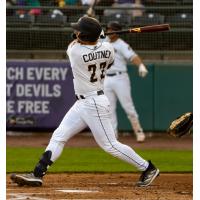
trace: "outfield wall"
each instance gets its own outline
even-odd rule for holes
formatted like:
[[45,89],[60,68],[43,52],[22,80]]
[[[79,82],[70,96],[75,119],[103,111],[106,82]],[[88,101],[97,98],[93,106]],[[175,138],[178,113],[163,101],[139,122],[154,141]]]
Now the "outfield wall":
[[[141,122],[141,123],[145,130],[162,131],[166,130],[170,122],[175,118],[185,112],[192,111],[193,109],[193,74],[192,63],[152,63],[148,65],[149,75],[144,79],[137,76],[137,69],[131,66],[128,67],[132,86],[132,94],[134,101],[136,109],[138,112]],[[131,130],[130,124],[121,107],[118,107],[118,112],[119,130]]]
[[[54,129],[59,123],[67,110],[72,106],[75,101],[72,79],[72,75],[69,63],[65,61],[55,61],[49,60],[45,61],[37,60],[25,60],[27,61],[7,60],[7,129],[40,129]],[[128,66],[132,87],[132,93],[136,108],[139,114],[141,122],[145,130],[158,131],[162,131],[166,129],[171,120],[184,112],[192,111],[193,96],[192,63],[146,63],[148,67],[149,73],[147,77],[143,79],[138,77],[137,68],[132,66]],[[132,130],[130,124],[121,107],[119,105],[118,110],[119,129],[126,131]]]

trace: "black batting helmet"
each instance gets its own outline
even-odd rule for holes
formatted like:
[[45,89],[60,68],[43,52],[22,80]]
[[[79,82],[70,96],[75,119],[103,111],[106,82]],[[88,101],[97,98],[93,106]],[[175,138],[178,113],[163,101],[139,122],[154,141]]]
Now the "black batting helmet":
[[78,36],[81,40],[85,41],[94,42],[98,39],[102,30],[102,28],[99,22],[95,18],[84,16],[79,19],[77,23],[71,23],[72,28],[78,31],[80,31],[80,35]]
[[114,31],[118,31],[122,30],[122,27],[118,21],[110,21],[107,26],[107,29],[112,29]]

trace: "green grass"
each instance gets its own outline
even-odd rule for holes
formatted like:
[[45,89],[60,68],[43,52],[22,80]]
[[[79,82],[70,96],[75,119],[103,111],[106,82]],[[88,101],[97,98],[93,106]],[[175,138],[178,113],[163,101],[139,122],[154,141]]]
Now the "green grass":
[[[49,168],[49,172],[137,172],[136,168],[135,168],[128,164],[113,157],[105,152],[99,148],[65,148],[61,156],[51,168]],[[146,159],[151,159],[162,172],[192,172],[192,151],[186,151],[164,150],[136,150],[137,153]],[[15,148],[7,147],[7,172],[23,172],[32,171],[34,166],[40,157],[44,150],[44,148]]]

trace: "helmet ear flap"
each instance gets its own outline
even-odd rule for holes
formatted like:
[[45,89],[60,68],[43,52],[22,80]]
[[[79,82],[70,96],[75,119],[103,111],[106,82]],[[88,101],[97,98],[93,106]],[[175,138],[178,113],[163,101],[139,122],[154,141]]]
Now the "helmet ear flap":
[[79,32],[77,36],[80,40],[89,42],[93,42],[97,41],[98,38],[95,37],[91,34]]
[[84,33],[80,32],[77,34],[77,38],[81,39],[81,40],[85,41],[86,37],[86,35]]
[[86,37],[87,36],[80,32],[78,33],[72,33],[71,36],[74,40],[75,39],[79,38],[80,40],[84,40]]

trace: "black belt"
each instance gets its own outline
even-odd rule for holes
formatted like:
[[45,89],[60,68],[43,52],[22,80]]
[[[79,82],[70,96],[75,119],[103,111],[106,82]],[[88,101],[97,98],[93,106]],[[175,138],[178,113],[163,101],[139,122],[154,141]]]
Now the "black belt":
[[[84,99],[86,99],[86,97],[82,96],[84,95],[81,95],[77,96],[79,95],[75,95],[77,100]],[[96,94],[99,95],[103,95],[104,94],[103,90],[100,90],[99,92],[98,90]]]
[[118,72],[114,73],[106,74],[106,76],[115,76],[123,73],[125,72]]

